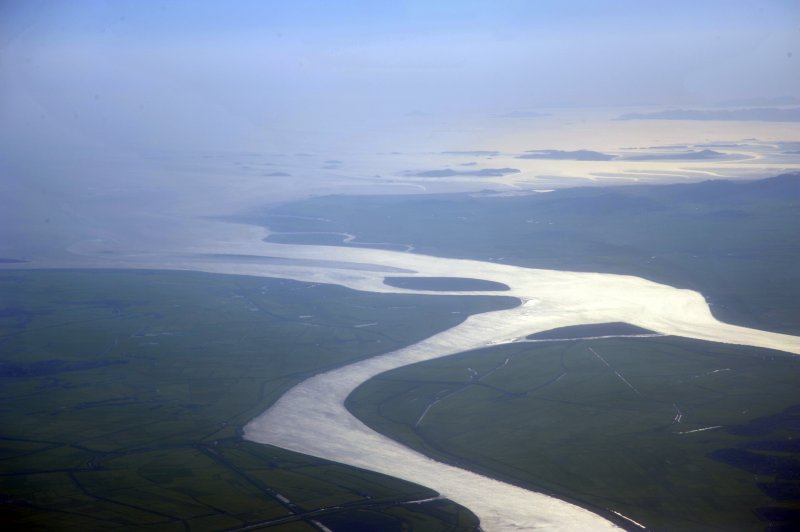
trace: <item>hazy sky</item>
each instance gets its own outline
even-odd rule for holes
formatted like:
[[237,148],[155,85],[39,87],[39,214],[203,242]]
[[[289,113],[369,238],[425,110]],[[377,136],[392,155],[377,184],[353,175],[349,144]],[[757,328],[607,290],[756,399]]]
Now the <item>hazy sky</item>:
[[265,132],[344,129],[360,120],[379,121],[411,113],[490,114],[564,105],[619,105],[692,106],[745,98],[800,96],[800,1],[780,1],[467,1],[254,1],[250,2],[126,1],[4,1],[0,10],[0,147],[115,144],[145,147],[207,147],[251,143]]

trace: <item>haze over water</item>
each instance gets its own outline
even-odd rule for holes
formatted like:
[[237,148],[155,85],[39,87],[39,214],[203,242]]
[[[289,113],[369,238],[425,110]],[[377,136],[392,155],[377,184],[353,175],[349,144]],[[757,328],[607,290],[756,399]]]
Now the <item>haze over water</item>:
[[[26,267],[110,267],[171,268],[286,277],[341,284],[364,290],[386,291],[380,270],[344,273],[322,260],[395,264],[438,274],[452,273],[460,263],[465,277],[490,272],[485,265],[386,252],[263,244],[264,230],[222,219],[310,196],[463,192],[491,194],[536,194],[559,188],[587,185],[692,182],[715,178],[752,179],[800,170],[800,4],[791,0],[644,3],[640,2],[414,1],[387,2],[323,1],[204,3],[177,1],[66,2],[9,0],[0,4],[0,259],[28,260]],[[475,339],[436,350],[436,356],[530,333],[534,317],[542,329],[579,321],[599,320],[596,306],[641,283],[660,297],[632,289],[644,306],[671,296],[689,301],[695,314],[655,309],[644,324],[666,333],[797,350],[795,338],[722,325],[713,320],[701,295],[607,275],[608,293],[592,292],[600,284],[594,276],[509,268],[500,272],[519,296],[531,302],[552,288],[550,313],[523,307],[501,316],[475,318],[459,331],[477,330]],[[288,260],[320,261],[319,271],[282,264],[201,262],[208,253],[274,256]],[[601,317],[605,320],[645,320],[626,300]],[[565,285],[575,294],[572,308],[564,304]],[[307,417],[305,411],[289,411],[289,416]]]
[[[4,198],[0,224],[0,256],[31,258],[60,253],[76,242],[101,238],[138,250],[199,237],[192,228],[206,223],[199,217],[234,213],[245,208],[327,193],[410,193],[489,189],[515,191],[633,180],[669,182],[721,177],[762,177],[798,167],[797,145],[780,143],[800,140],[797,121],[614,120],[625,113],[681,108],[797,107],[800,74],[795,53],[800,36],[800,10],[795,2],[680,2],[667,5],[577,2],[237,2],[226,6],[183,2],[10,2],[0,5],[0,189]],[[677,151],[700,151],[699,144],[724,144],[721,158],[706,160],[620,160],[626,149],[675,145]],[[611,161],[517,158],[528,150],[595,150],[617,156]],[[469,169],[517,169],[515,173],[491,176],[468,175]],[[430,179],[415,174],[449,168],[460,175]]]

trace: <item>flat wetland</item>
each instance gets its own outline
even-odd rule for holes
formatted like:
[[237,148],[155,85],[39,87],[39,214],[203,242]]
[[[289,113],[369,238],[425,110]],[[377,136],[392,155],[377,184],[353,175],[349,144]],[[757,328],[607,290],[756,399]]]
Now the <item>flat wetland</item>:
[[558,342],[506,344],[399,368],[376,377],[359,387],[348,399],[346,406],[369,426],[435,458],[537,491],[547,492],[601,512],[616,511],[654,530],[756,530],[795,526],[800,499],[800,427],[800,358],[775,351],[669,337],[596,339]]
[[[447,500],[412,503],[433,496],[429,488],[241,439],[241,427],[296,384],[317,373],[412,344],[456,324],[473,313],[514,306],[517,300],[503,297],[379,294],[284,280],[178,272],[0,271],[0,427],[2,522],[21,528],[94,529],[98,528],[231,529],[255,526],[289,530],[337,529],[356,530],[477,530],[474,514]],[[570,326],[531,335],[530,340],[473,351],[393,370],[362,384],[347,401],[347,407],[372,428],[436,459],[565,499],[607,515],[614,511],[656,530],[790,530],[800,522],[800,358],[775,351],[668,337],[592,338],[650,333],[624,323]],[[430,196],[320,197],[237,218],[282,232],[268,237],[275,242],[413,249],[424,254],[499,262],[534,268],[628,274],[703,293],[718,320],[773,331],[800,334],[800,174],[747,183],[712,182],[683,185],[586,188],[507,198],[459,194]],[[386,285],[417,290],[502,290],[479,279],[403,277],[388,265]],[[353,265],[300,260],[290,264],[348,268]],[[239,257],[240,261],[284,261],[289,259]]]
[[357,530],[360,522],[381,530],[473,530],[478,525],[473,513],[444,499],[413,505],[407,503],[436,495],[429,488],[241,439],[241,427],[299,381],[319,372],[407,345],[460,322],[471,313],[516,305],[510,298],[391,295],[358,292],[339,287],[282,280],[180,272],[0,271],[0,289],[4,296],[0,319],[0,395],[2,521],[13,527],[81,530],[107,528],[220,530],[259,525],[284,530],[315,530],[313,519],[330,527]]

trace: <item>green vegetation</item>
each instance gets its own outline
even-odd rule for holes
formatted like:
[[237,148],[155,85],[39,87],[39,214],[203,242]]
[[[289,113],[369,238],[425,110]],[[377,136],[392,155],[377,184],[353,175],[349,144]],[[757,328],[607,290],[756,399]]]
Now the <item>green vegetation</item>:
[[384,277],[384,284],[395,287],[416,290],[445,291],[507,291],[510,289],[506,284],[497,282],[480,279],[453,277]]
[[[240,439],[241,427],[296,383],[320,371],[404,346],[451,326],[475,312],[514,306],[511,298],[384,295],[283,280],[177,272],[7,271],[0,273],[0,397],[0,495],[3,503],[0,517],[6,526],[71,530],[114,529],[234,529],[258,524],[284,530],[315,530],[314,521],[358,531],[360,522],[381,530],[469,530],[477,527],[474,515],[449,501],[403,504],[433,495],[425,487]],[[378,322],[372,327],[354,327],[365,322]]]
[[[800,334],[800,221],[800,173],[765,180],[745,183],[718,181],[685,185],[576,188],[519,197],[464,195],[384,196],[366,197],[329,196],[283,206],[269,213],[252,214],[247,221],[265,224],[278,231],[335,231],[356,234],[355,242],[386,241],[413,245],[417,253],[498,261],[522,266],[575,271],[591,271],[635,275],[674,286],[698,290],[710,301],[714,314],[721,320],[768,330]],[[293,235],[281,235],[284,242]]]
[[532,489],[553,493],[599,512],[617,511],[655,530],[759,530],[768,525],[790,527],[797,524],[797,508],[800,503],[800,445],[800,358],[774,351],[667,337],[653,338],[628,338],[511,344],[474,351],[400,368],[378,376],[358,388],[346,402],[349,409],[371,427],[437,459]]
[[622,322],[611,322],[609,323],[587,324],[581,325],[560,327],[531,334],[525,338],[535,340],[558,340],[577,339],[608,336],[623,336],[655,334],[653,331]]

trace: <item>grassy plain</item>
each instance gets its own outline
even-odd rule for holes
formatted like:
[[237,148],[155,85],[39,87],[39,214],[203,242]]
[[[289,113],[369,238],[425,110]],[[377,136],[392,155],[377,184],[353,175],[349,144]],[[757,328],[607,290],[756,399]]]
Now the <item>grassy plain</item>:
[[796,514],[800,501],[800,362],[800,358],[773,351],[666,337],[520,343],[489,348],[400,368],[374,378],[355,390],[346,406],[369,426],[433,457],[526,487],[554,494],[600,512],[618,511],[653,530],[764,530],[791,530],[800,523]]
[[[429,489],[406,482],[240,439],[241,427],[296,383],[320,371],[407,345],[459,322],[471,313],[515,305],[509,298],[439,297],[369,294],[337,287],[281,280],[178,272],[8,271],[0,273],[0,465],[0,517],[5,525],[28,529],[90,530],[103,529],[215,530],[273,526],[280,530],[318,530],[316,522],[350,530],[474,530],[475,515],[448,501],[403,504],[432,496]],[[366,322],[378,322],[372,327],[355,327]]]

